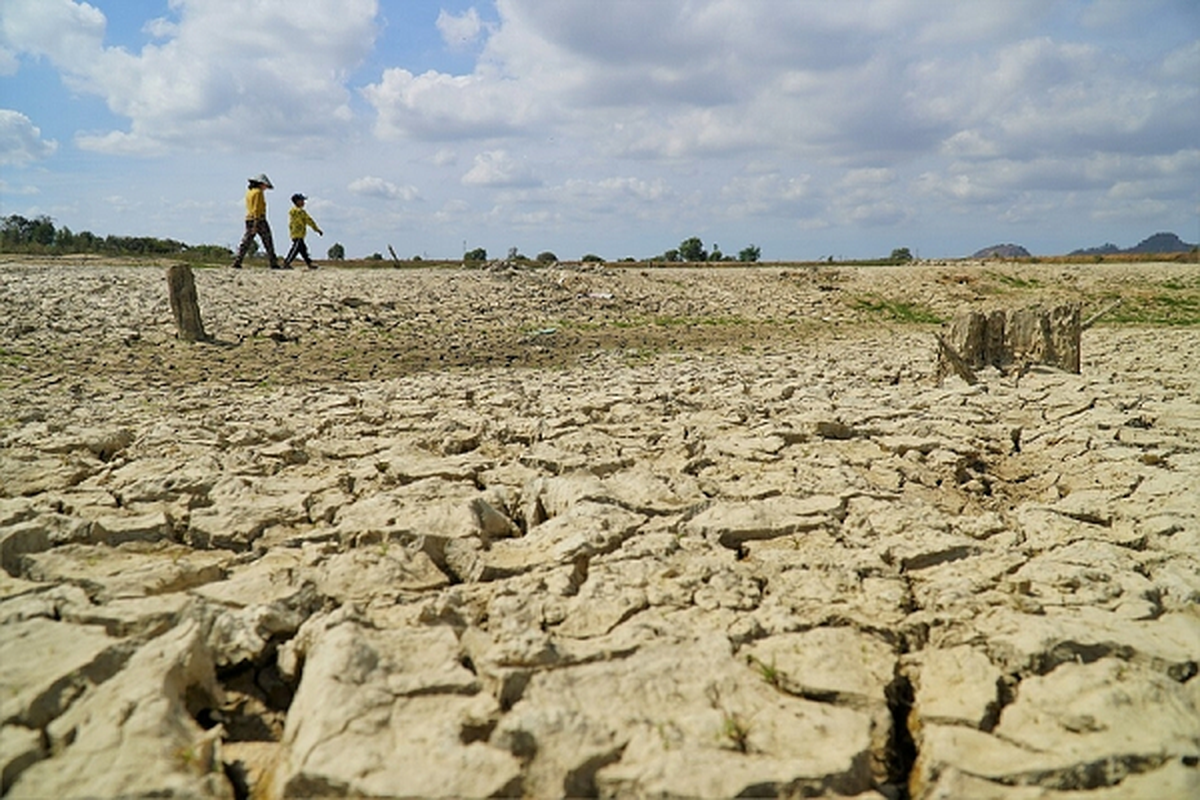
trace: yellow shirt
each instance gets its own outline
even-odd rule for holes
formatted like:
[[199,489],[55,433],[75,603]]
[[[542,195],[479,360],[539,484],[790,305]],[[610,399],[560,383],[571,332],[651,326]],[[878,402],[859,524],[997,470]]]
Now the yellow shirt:
[[246,215],[246,219],[250,220],[265,219],[266,215],[266,203],[263,187],[254,187],[247,190],[245,198],[247,211]]
[[321,230],[305,209],[294,205],[289,211],[289,234],[292,239],[301,239],[305,237],[307,227],[311,226],[315,230],[321,234]]

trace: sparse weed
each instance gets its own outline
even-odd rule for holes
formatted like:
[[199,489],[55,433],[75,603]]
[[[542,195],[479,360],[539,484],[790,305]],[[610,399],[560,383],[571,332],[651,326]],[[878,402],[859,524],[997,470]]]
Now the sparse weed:
[[1041,282],[1034,278],[1027,279],[1012,275],[992,272],[988,272],[986,275],[996,281],[1008,287],[1016,289],[1034,289],[1040,287]]
[[1165,293],[1140,296],[1123,296],[1121,305],[1105,316],[1102,322],[1114,324],[1147,325],[1178,327],[1200,326],[1200,292],[1193,292],[1189,294]]
[[747,655],[747,663],[758,671],[764,681],[776,688],[781,688],[782,676],[773,659],[770,665],[752,655]]
[[939,324],[944,321],[932,311],[916,304],[907,302],[880,298],[862,298],[857,301],[856,308],[875,314],[882,314],[897,322],[915,324]]
[[722,725],[720,737],[723,745],[743,754],[750,752],[750,725],[737,713],[724,712],[722,718]]
[[648,364],[654,359],[656,351],[648,348],[628,348],[623,353],[623,360],[625,364],[631,366]]
[[721,713],[721,722],[717,737],[721,746],[727,747],[743,754],[751,752],[750,737],[751,730],[749,722],[738,713],[727,709],[721,698],[721,691],[716,684],[711,684],[704,690],[712,708]]

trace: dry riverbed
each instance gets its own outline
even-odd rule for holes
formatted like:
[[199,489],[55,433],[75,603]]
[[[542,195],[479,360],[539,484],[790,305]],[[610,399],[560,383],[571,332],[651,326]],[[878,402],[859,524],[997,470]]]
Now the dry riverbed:
[[[888,268],[731,267],[722,269],[495,265],[486,269],[195,270],[207,343],[177,341],[161,265],[0,258],[0,773],[5,797],[599,796],[1106,799],[1200,795],[1200,267],[1193,264],[1014,265],[957,262]],[[1083,334],[1081,375],[1037,367],[1009,375],[985,369],[977,386],[936,378],[936,331],[959,311],[1066,302],[1105,316]]]

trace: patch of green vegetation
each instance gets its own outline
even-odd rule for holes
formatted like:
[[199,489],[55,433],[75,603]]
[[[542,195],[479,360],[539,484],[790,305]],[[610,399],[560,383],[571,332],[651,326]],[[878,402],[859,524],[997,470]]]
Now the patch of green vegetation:
[[892,321],[913,324],[939,324],[944,321],[931,310],[917,304],[883,298],[860,298],[857,302],[855,308],[874,314],[884,315]]
[[1041,282],[1034,278],[1026,279],[1017,276],[993,272],[987,272],[986,275],[990,278],[1010,288],[1027,290],[1041,287]]
[[12,352],[4,348],[0,348],[0,364],[7,366],[18,366],[25,363],[27,357],[21,354]]
[[645,365],[649,363],[655,358],[657,351],[649,348],[640,347],[638,348],[628,348],[622,352],[623,360],[626,366],[630,366]]
[[1185,295],[1164,293],[1122,297],[1122,304],[1106,315],[1100,322],[1112,324],[1143,325],[1178,327],[1200,326],[1200,291],[1194,291]]
[[768,664],[752,655],[747,655],[747,663],[758,671],[763,680],[775,688],[781,688],[782,675],[776,666],[773,659],[772,663]]
[[750,726],[738,713],[724,712],[722,716],[722,723],[720,737],[723,745],[743,754],[750,752]]
[[1172,291],[1184,291],[1200,289],[1200,285],[1197,285],[1194,281],[1191,285],[1178,278],[1171,278],[1161,284],[1162,288]]

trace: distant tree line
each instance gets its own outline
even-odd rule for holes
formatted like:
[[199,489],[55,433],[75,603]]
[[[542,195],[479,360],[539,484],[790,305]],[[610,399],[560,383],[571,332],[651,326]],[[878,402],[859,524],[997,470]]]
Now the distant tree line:
[[732,255],[726,255],[720,249],[719,245],[714,243],[712,252],[707,251],[699,237],[689,237],[681,242],[678,248],[665,251],[662,255],[650,260],[656,260],[670,262],[709,262],[736,261],[744,263],[757,263],[761,257],[761,249],[756,245],[752,244],[740,251],[735,259]]
[[[19,215],[11,215],[0,219],[0,252],[55,255],[90,254],[117,256],[178,256],[196,259],[223,259],[233,255],[227,247],[216,245],[190,245],[176,240],[151,237],[99,236],[89,231],[73,232],[67,226],[58,227],[50,217],[44,215],[29,219]],[[641,261],[674,263],[725,262],[756,263],[761,260],[761,249],[753,244],[741,249],[736,256],[724,254],[715,242],[710,252],[699,237],[693,236],[683,240],[678,247]],[[886,258],[857,262],[869,264],[903,264],[915,260],[909,248],[897,248]],[[487,251],[482,247],[463,253],[465,262],[482,262],[488,259]],[[339,243],[334,243],[328,250],[329,260],[345,259],[345,248]],[[553,264],[560,260],[553,252],[543,251],[536,256],[536,263]],[[514,247],[509,249],[508,261],[530,261]],[[582,261],[603,263],[607,260],[590,252],[582,257]],[[383,260],[382,254],[376,252],[366,260]],[[625,258],[624,262],[635,262],[635,258]]]
[[227,248],[215,245],[192,246],[176,240],[151,237],[99,236],[89,231],[73,232],[67,226],[57,227],[52,219],[44,215],[29,219],[19,215],[9,215],[0,222],[0,252],[62,255],[71,254],[134,255],[178,255],[186,253],[199,256],[225,257],[231,253]]

